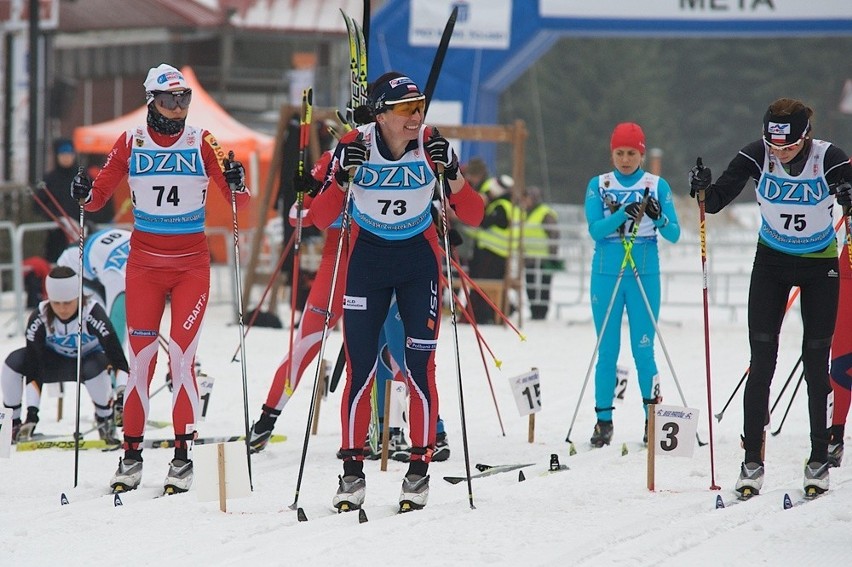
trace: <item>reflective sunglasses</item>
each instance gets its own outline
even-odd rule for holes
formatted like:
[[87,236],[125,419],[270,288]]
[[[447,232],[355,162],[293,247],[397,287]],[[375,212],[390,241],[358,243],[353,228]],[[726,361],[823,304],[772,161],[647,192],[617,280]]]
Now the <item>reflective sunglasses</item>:
[[192,98],[192,93],[191,88],[179,91],[158,91],[153,93],[153,97],[155,102],[160,104],[164,108],[168,110],[175,110],[178,106],[184,109],[188,108]]
[[784,145],[777,145],[767,141],[764,139],[765,144],[771,149],[777,151],[788,151],[800,148],[805,140],[804,134],[800,139],[793,143]]
[[417,98],[404,99],[397,101],[388,101],[385,103],[393,113],[402,116],[407,117],[411,116],[418,111],[423,114],[425,107],[425,96],[415,97]]

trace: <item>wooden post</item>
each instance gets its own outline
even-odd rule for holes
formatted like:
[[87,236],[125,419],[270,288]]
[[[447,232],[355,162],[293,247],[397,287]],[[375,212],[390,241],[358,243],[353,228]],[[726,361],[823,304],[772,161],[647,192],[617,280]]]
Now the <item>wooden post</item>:
[[[533,444],[535,435],[535,418],[536,412],[531,412],[528,416],[529,420],[528,425],[528,443]],[[537,372],[538,369],[535,367],[530,368],[533,372]]]
[[312,427],[311,431],[312,435],[317,435],[318,429],[318,423],[321,404],[323,394],[326,390],[327,370],[327,361],[323,359],[320,361],[319,378],[320,381],[316,397],[314,403],[314,407]]
[[647,463],[647,485],[649,491],[655,491],[655,448],[656,444],[655,435],[655,404],[650,404],[648,407],[648,444],[647,448],[648,452]]
[[226,512],[226,489],[225,482],[226,478],[225,474],[225,443],[218,443],[217,446],[218,481],[219,487],[219,507],[222,512]]
[[58,422],[62,420],[63,414],[64,390],[64,383],[59,381],[59,391],[57,403],[57,420]]
[[385,382],[384,403],[383,422],[381,443],[382,447],[381,456],[381,471],[386,471],[388,458],[389,432],[390,426],[389,419],[391,399],[392,384],[393,380],[388,380]]

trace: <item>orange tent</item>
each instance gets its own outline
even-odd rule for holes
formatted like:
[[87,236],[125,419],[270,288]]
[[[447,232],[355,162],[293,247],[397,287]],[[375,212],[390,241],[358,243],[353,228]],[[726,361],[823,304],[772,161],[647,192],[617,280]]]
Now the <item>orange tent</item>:
[[[239,211],[238,220],[240,228],[252,227],[256,223],[258,204],[262,202],[263,179],[268,176],[274,143],[273,137],[252,130],[231,117],[210,95],[200,84],[191,68],[187,66],[180,69],[193,92],[187,123],[211,131],[223,149],[234,151],[235,157],[243,163],[246,169],[247,183],[253,192],[252,207]],[[122,133],[146,122],[147,107],[143,106],[118,118],[97,124],[75,128],[73,135],[75,147],[79,153],[107,155]],[[230,234],[233,230],[233,216],[230,202],[220,198],[217,190],[217,196],[207,201],[207,228],[222,227]],[[113,196],[116,210],[115,221],[121,223],[133,223],[130,208],[129,189],[125,180]],[[227,238],[215,237],[210,241],[214,262],[224,262],[226,257],[225,247],[231,245]]]

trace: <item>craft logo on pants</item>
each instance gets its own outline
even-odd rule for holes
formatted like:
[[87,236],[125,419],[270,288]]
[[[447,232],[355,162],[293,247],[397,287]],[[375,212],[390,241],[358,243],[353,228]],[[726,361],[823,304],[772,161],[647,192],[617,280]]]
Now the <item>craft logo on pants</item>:
[[186,330],[190,330],[194,325],[196,321],[200,316],[202,314],[207,297],[206,293],[200,296],[198,301],[192,311],[183,324],[183,328]]
[[344,295],[344,309],[349,310],[367,310],[367,302],[365,297],[356,297]]

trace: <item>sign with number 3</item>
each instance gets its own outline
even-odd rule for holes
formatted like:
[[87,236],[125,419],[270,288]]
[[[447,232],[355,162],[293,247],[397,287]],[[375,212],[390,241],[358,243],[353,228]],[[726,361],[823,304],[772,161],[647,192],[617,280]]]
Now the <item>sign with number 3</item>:
[[691,458],[694,450],[699,414],[699,409],[662,405],[655,405],[655,425],[654,429],[655,455],[664,455]]

